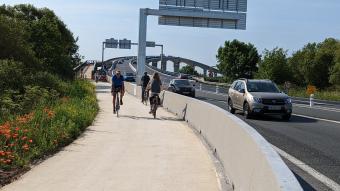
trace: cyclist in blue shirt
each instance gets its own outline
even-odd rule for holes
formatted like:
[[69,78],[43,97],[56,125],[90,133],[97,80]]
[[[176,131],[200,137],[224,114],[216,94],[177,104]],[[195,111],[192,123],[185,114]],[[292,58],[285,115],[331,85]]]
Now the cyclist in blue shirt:
[[115,75],[112,78],[112,84],[111,91],[113,98],[113,112],[116,113],[115,105],[116,99],[116,95],[118,95],[114,92],[120,92],[120,105],[123,105],[123,98],[125,91],[124,82],[124,78],[123,76],[119,70],[117,70]]

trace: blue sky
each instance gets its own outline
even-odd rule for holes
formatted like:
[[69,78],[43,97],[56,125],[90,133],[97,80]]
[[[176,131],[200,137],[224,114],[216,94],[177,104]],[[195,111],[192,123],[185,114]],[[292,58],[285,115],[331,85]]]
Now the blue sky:
[[[286,49],[291,53],[299,49],[309,42],[319,42],[328,37],[340,38],[340,0],[264,0],[260,1],[248,0],[248,9],[247,30],[243,31],[234,30],[195,28],[167,26],[159,26],[157,22],[157,17],[149,17],[148,22],[148,34],[147,39],[165,45],[165,55],[179,56],[196,60],[209,65],[216,65],[216,53],[218,48],[227,40],[237,39],[243,41],[253,43],[258,49],[261,54],[265,48],[271,49],[277,46]],[[101,59],[101,42],[107,38],[125,38],[130,39],[136,43],[138,39],[138,26],[139,8],[158,8],[158,0],[98,0],[94,1],[86,0],[33,0],[29,1],[19,0],[3,0],[1,3],[12,5],[20,3],[29,3],[39,7],[47,7],[53,10],[65,23],[68,27],[79,39],[80,53],[87,59]],[[135,46],[132,50],[106,49],[106,59],[116,56],[133,55],[138,54]],[[147,54],[150,55],[160,54],[160,48],[147,48]]]

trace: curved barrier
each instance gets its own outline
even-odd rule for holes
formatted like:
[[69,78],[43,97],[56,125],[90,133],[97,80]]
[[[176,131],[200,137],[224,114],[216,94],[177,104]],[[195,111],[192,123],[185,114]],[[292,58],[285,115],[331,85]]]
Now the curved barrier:
[[169,92],[164,92],[163,107],[176,114],[187,122],[202,134],[202,135],[216,152],[222,163],[227,176],[232,180],[235,190],[250,191],[248,190],[259,191],[272,191],[276,190],[293,191],[302,189],[292,172],[289,169],[267,141],[251,127],[241,120],[224,110],[213,105],[194,99]]
[[[207,141],[223,164],[224,170],[231,182],[235,190],[240,191],[301,191],[303,190],[294,175],[285,164],[277,153],[265,139],[250,126],[238,118],[226,111],[218,107],[199,100],[165,91],[161,97],[163,98],[163,107],[184,120],[198,131]],[[126,90],[131,94],[139,96],[137,92],[141,89],[134,84],[126,83]]]

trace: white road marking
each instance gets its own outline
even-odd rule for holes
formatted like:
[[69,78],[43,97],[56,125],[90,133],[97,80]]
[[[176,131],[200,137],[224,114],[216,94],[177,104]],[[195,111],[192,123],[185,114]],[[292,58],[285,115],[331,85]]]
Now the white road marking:
[[294,157],[290,155],[289,154],[273,145],[272,146],[281,156],[285,158],[292,163],[310,175],[319,181],[324,184],[328,187],[333,190],[340,190],[340,185],[311,167]]
[[314,117],[302,115],[297,114],[293,114],[291,115],[301,117],[308,118],[317,120],[329,122],[336,123],[340,124],[340,121],[331,120],[325,119]]
[[307,108],[321,110],[336,112],[340,112],[340,109],[327,107],[317,106],[310,107],[310,106],[302,104],[294,104],[292,105],[298,107]]

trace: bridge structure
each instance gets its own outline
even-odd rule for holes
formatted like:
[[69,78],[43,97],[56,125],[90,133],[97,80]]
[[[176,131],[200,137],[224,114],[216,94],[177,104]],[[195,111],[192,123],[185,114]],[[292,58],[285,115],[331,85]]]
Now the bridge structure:
[[[208,76],[208,71],[212,72],[213,76],[217,76],[221,72],[217,69],[202,63],[187,58],[171,56],[163,56],[161,59],[161,56],[149,56],[147,57],[146,58],[146,65],[152,66],[155,70],[157,68],[161,70],[160,71],[164,72],[169,73],[169,71],[167,71],[167,67],[169,64],[173,64],[174,71],[173,72],[174,74],[178,74],[180,69],[180,64],[182,63],[193,67],[202,69],[203,73],[204,76]],[[137,63],[137,57],[129,57],[132,58],[131,64],[136,65]],[[158,68],[158,63],[161,62],[160,67],[161,68]],[[111,59],[107,61],[112,61]],[[114,59],[117,60],[121,60],[119,59]]]

